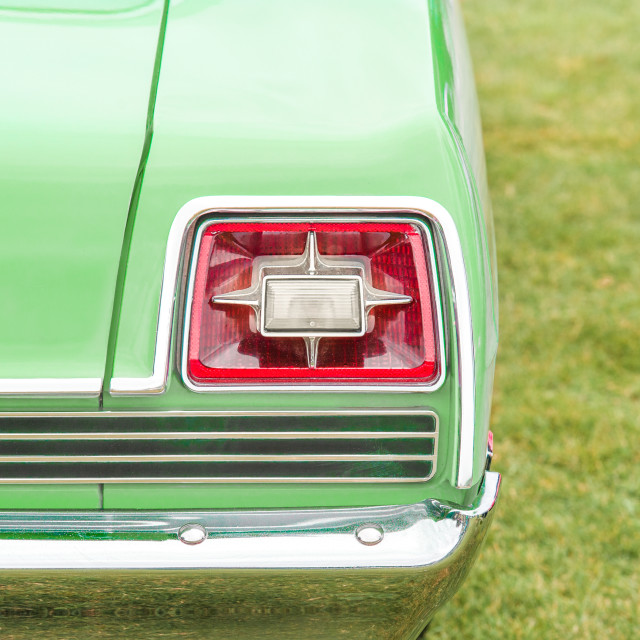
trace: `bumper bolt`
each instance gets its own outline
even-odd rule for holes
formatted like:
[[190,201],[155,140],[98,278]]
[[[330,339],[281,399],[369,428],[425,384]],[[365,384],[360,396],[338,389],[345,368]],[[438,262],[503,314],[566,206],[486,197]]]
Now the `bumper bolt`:
[[357,540],[362,544],[368,546],[373,546],[381,542],[384,536],[383,529],[379,525],[373,524],[366,524],[359,526],[355,533]]
[[182,542],[189,545],[195,545],[204,541],[207,537],[207,533],[204,527],[198,524],[185,524],[178,530],[178,539]]

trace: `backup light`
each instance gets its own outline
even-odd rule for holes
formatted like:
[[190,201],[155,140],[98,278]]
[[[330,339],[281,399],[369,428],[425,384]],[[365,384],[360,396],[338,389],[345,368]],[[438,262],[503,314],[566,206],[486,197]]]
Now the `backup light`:
[[272,222],[209,222],[199,236],[200,245],[194,254],[192,298],[189,302],[186,373],[192,383],[204,386],[251,380],[255,382],[332,380],[349,383],[363,379],[429,381],[438,373],[432,278],[429,269],[423,228],[409,222],[317,223],[298,221],[289,223]]
[[264,296],[263,335],[284,336],[288,331],[293,335],[320,336],[337,335],[363,335],[364,325],[361,285],[357,278],[318,277],[310,276],[279,279],[275,277],[265,277]]

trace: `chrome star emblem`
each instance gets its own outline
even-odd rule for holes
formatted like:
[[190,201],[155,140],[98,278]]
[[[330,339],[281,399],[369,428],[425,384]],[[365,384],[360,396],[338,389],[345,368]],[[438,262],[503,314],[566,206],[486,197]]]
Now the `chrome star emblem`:
[[301,337],[305,340],[308,365],[311,369],[316,367],[319,342],[323,337],[357,337],[366,334],[369,313],[375,306],[406,304],[412,302],[412,297],[377,289],[371,286],[370,259],[359,256],[324,256],[319,253],[315,231],[309,231],[305,249],[301,255],[287,256],[262,256],[254,259],[251,285],[245,289],[212,297],[212,303],[250,306],[255,312],[256,330],[266,337]]

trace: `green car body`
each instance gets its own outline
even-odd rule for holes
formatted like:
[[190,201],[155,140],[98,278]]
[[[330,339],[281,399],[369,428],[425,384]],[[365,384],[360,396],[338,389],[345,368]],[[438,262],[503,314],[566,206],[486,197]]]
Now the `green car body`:
[[[23,482],[0,479],[0,510],[8,523],[18,509],[31,514],[162,510],[174,513],[231,510],[354,509],[436,502],[466,513],[477,513],[485,485],[492,383],[497,346],[497,304],[493,236],[476,91],[458,5],[444,0],[349,1],[248,0],[161,2],[134,0],[0,2],[0,50],[11,63],[0,68],[4,99],[0,103],[1,276],[0,281],[0,429],[4,435],[58,416],[57,424],[113,422],[173,414],[307,415],[436,413],[439,423],[437,473],[425,483],[348,483],[38,482],[26,474]],[[435,390],[247,391],[196,393],[183,383],[176,345],[180,338],[181,288],[166,294],[172,227],[184,210],[261,211],[271,203],[297,208],[330,207],[419,210],[433,203],[457,235],[466,289],[456,290],[455,274],[440,264],[446,365],[442,382]],[[394,635],[380,622],[381,637],[413,637],[442,599]],[[162,299],[169,310],[166,373],[155,386],[162,363]],[[455,330],[465,330],[455,304],[468,304],[470,343],[462,347]],[[14,528],[0,524],[0,538],[15,539]],[[455,247],[446,246],[443,254],[455,260]],[[22,527],[24,541],[37,534]]]

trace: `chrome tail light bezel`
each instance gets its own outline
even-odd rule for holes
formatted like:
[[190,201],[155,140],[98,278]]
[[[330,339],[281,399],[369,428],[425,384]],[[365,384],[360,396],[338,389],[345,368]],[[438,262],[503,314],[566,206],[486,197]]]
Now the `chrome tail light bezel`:
[[[398,391],[431,392],[441,387],[446,376],[447,365],[444,322],[443,318],[441,288],[433,232],[429,224],[409,212],[398,211],[395,215],[377,215],[367,212],[360,212],[356,215],[341,211],[326,212],[321,209],[302,209],[287,211],[285,216],[279,212],[262,212],[260,217],[252,216],[250,212],[244,211],[232,216],[214,215],[204,215],[198,219],[185,251],[184,266],[186,277],[180,308],[178,339],[176,344],[179,361],[179,370],[183,384],[192,391],[200,393],[263,391],[274,392],[317,391],[340,392],[391,392]],[[404,223],[414,225],[419,229],[425,245],[432,296],[433,316],[436,344],[436,360],[437,372],[435,378],[427,382],[418,380],[414,382],[394,382],[392,378],[382,381],[351,380],[339,383],[319,379],[301,382],[287,379],[279,383],[270,384],[252,382],[232,383],[200,383],[191,379],[188,370],[188,352],[192,306],[194,294],[195,274],[198,262],[198,253],[203,232],[213,224],[223,224],[228,222],[266,225],[271,223],[275,225],[302,223],[310,221],[320,224],[351,224],[372,223],[393,224]]]
[[[456,488],[470,488],[473,482],[475,425],[475,354],[471,303],[464,252],[455,220],[446,208],[434,200],[419,196],[202,196],[187,202],[175,216],[168,236],[157,321],[154,356],[150,374],[121,376],[115,370],[109,388],[111,396],[141,396],[163,394],[167,389],[173,353],[180,360],[174,332],[174,310],[186,277],[183,267],[193,237],[195,224],[205,216],[245,216],[288,215],[314,212],[329,216],[407,216],[422,221],[433,229],[437,253],[437,264],[440,268],[439,276],[447,285],[447,307],[453,318],[445,334],[455,345],[448,354],[443,343],[441,375],[437,383],[426,387],[388,387],[389,392],[434,392],[443,385],[447,369],[444,357],[456,359],[456,386],[459,390]],[[381,391],[380,386],[371,387],[361,386],[362,391]],[[350,386],[336,390],[351,392],[359,390]],[[303,387],[292,391],[305,391]]]

